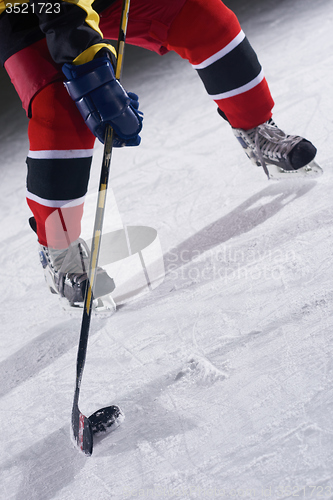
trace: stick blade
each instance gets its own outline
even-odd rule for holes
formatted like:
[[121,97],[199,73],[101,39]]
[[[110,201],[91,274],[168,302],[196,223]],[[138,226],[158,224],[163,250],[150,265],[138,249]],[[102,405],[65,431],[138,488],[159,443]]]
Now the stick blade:
[[90,420],[81,413],[78,407],[74,405],[72,412],[72,435],[73,441],[76,447],[86,455],[91,457],[93,449],[93,433],[91,425]]
[[121,409],[117,405],[112,405],[98,410],[89,417],[89,421],[92,432],[92,434],[97,436],[111,431],[118,427],[124,420],[125,416]]

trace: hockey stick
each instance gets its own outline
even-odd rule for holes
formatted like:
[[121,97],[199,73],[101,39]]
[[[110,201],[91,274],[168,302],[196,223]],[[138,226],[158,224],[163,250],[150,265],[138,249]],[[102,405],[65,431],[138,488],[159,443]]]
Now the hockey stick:
[[[76,382],[72,412],[72,432],[75,443],[79,449],[89,456],[93,453],[93,435],[104,432],[110,427],[120,422],[123,417],[121,410],[116,406],[108,406],[97,411],[88,418],[81,413],[78,406],[81,383],[86,356],[93,300],[93,292],[101,239],[110,166],[113,143],[113,130],[111,126],[107,126],[105,134],[104,150],[100,180],[90,259],[89,276],[85,297],[77,359]],[[117,47],[117,62],[115,74],[116,79],[120,79],[122,68],[127,26],[130,0],[123,0],[121,21]]]

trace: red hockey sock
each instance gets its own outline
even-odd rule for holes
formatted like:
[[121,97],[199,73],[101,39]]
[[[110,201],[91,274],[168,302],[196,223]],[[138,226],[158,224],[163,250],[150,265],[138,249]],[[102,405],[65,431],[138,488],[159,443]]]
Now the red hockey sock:
[[30,144],[30,150],[27,159],[28,170],[27,181],[27,202],[36,219],[39,244],[56,248],[65,248],[80,236],[84,198],[87,191],[92,157],[95,138],[86,126],[74,103],[61,82],[54,82],[43,89],[35,96],[32,102],[32,116],[29,123],[28,132]]
[[261,67],[256,55],[244,34],[234,13],[219,0],[187,0],[183,8],[175,19],[170,29],[167,42],[167,48],[176,52],[183,58],[187,59],[197,71],[204,84],[209,95],[215,101],[230,123],[232,127],[237,128],[250,129],[266,121],[272,116],[271,111],[274,103]]

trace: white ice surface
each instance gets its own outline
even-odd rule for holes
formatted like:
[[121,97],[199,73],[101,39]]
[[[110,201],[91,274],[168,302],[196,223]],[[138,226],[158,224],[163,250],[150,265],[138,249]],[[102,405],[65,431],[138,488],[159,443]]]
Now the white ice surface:
[[[69,316],[47,290],[37,256],[35,239],[26,222],[30,214],[25,202],[26,119],[5,74],[1,71],[0,262],[1,277],[0,390],[1,443],[0,500],[100,500],[138,498],[195,499],[218,498],[333,498],[333,314],[332,130],[333,126],[333,0],[229,0],[264,67],[275,101],[275,121],[286,131],[306,136],[318,146],[318,160],[326,173],[317,181],[267,181],[263,172],[248,161],[225,122],[220,119],[194,71],[174,53],[161,57],[135,49],[126,51],[124,85],[139,94],[146,120],[140,148],[114,151],[111,184],[123,224],[152,226],[158,231],[169,273],[160,288],[122,307],[112,318],[93,318],[79,408],[87,415],[108,404],[120,404],[127,418],[120,428],[95,444],[94,454],[89,460],[71,447],[69,433],[80,316]],[[97,145],[90,190],[97,187],[102,151]],[[106,225],[119,224],[119,215],[108,210]],[[86,219],[94,217],[92,204]]]

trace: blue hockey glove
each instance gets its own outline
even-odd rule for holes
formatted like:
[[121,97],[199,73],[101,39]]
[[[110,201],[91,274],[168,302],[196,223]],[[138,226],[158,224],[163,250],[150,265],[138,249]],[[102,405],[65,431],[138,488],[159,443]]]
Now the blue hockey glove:
[[142,128],[143,115],[139,110],[138,96],[133,93],[127,93],[116,78],[111,62],[107,56],[103,56],[81,65],[64,64],[62,69],[66,78],[65,85],[70,95],[75,102],[81,114],[92,133],[103,143],[107,124],[111,125],[115,133],[113,145],[117,147],[126,146],[138,146],[141,140],[139,134]]

